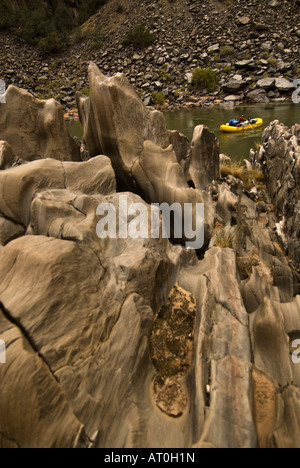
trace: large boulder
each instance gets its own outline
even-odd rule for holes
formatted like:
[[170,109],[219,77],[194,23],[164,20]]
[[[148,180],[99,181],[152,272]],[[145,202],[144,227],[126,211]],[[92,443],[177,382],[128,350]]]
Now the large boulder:
[[6,140],[10,145],[15,155],[19,158],[26,161],[31,161],[39,159],[53,158],[58,160],[81,161],[79,148],[69,134],[64,119],[62,106],[53,99],[47,100],[40,100],[35,98],[29,93],[10,84],[5,94],[5,103],[0,103],[0,140]]
[[263,78],[257,81],[257,85],[260,89],[261,88],[268,90],[272,88],[275,84],[275,78],[266,77],[268,78]]
[[[0,321],[0,335],[8,344],[6,357],[8,366],[0,366],[1,386],[0,392],[1,430],[1,445],[6,446],[13,441],[16,446],[68,447],[93,445],[99,447],[153,445],[159,444],[159,433],[153,429],[159,427],[166,435],[166,444],[186,445],[183,435],[174,425],[172,418],[166,420],[162,413],[157,415],[151,394],[151,382],[155,372],[149,356],[149,344],[154,316],[165,301],[175,281],[178,264],[182,251],[181,247],[172,247],[166,239],[99,239],[96,234],[98,218],[96,212],[99,203],[110,203],[118,210],[120,194],[102,195],[79,195],[63,188],[39,193],[32,203],[30,234],[8,243],[0,252],[1,270],[0,293],[1,309],[7,321]],[[14,397],[19,398],[18,412],[12,412],[10,394],[12,384]],[[128,203],[144,203],[137,195],[128,194]],[[16,323],[18,327],[17,332],[12,325]],[[146,408],[141,414],[140,406]],[[54,432],[56,423],[60,427]],[[38,429],[44,434],[39,437]]]
[[222,85],[222,90],[226,93],[234,93],[239,92],[246,88],[247,87],[247,83],[245,81],[241,80],[238,80],[232,79]]
[[138,95],[125,76],[119,73],[112,77],[104,76],[95,64],[90,64],[89,70],[90,97],[86,98],[78,92],[76,96],[80,119],[84,129],[84,139],[91,157],[101,154],[105,154],[110,157],[114,168],[119,186],[123,189],[134,189],[134,183],[131,176],[131,170],[134,163],[142,151],[144,140],[150,140],[164,148],[169,145],[169,138],[163,114],[157,111],[151,111],[146,108]]
[[[92,157],[99,153],[106,154],[111,160],[116,176],[118,189],[125,191],[129,190],[140,195],[149,203],[179,203],[183,209],[185,203],[193,204],[193,213],[195,213],[197,203],[203,203],[203,195],[199,190],[206,190],[211,182],[219,176],[219,146],[214,134],[205,127],[199,127],[190,152],[188,152],[188,143],[182,135],[167,132],[164,115],[160,112],[148,109],[143,103],[124,75],[118,74],[113,77],[107,77],[102,74],[96,65],[91,64],[89,68],[90,97],[86,98],[77,93],[77,100],[80,118],[84,128],[84,140]],[[210,236],[208,226],[213,224],[213,217],[209,198],[207,194],[207,217],[206,241],[208,244]],[[180,239],[172,236],[173,240],[180,242],[187,239]],[[174,142],[174,147],[170,145],[170,141]]]
[[275,79],[275,88],[282,92],[288,92],[293,90],[294,88],[293,83],[286,79],[282,77],[280,77]]
[[114,192],[116,187],[114,173],[109,159],[103,155],[86,162],[79,163],[73,162],[62,162],[52,159],[36,161],[23,165],[11,168],[0,172],[0,211],[2,215],[8,219],[25,227],[25,229],[28,225],[30,220],[30,210],[31,204],[36,194],[51,188],[60,189],[69,189],[79,193],[90,194],[104,193],[107,194]]
[[269,102],[269,98],[267,96],[265,89],[261,88],[258,88],[247,93],[246,96],[246,100],[250,102],[251,103],[267,103]]

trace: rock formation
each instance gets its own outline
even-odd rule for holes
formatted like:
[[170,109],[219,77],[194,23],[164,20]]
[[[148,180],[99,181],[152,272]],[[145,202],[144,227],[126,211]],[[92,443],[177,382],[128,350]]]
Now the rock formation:
[[[165,121],[162,113],[155,110],[149,110],[142,102],[124,75],[118,74],[113,77],[105,77],[94,63],[89,68],[90,98],[85,98],[77,92],[77,99],[80,119],[84,129],[84,141],[91,157],[100,153],[108,155],[115,171],[118,188],[124,190],[131,190],[141,195],[149,203],[179,203],[183,208],[185,203],[203,203],[204,199],[201,190],[207,189],[212,181],[219,176],[219,167],[218,144],[214,135],[204,126],[196,127],[196,135],[190,150],[183,154],[181,143],[170,146],[171,141],[183,141],[177,131],[177,139],[167,131]],[[213,222],[210,204],[206,196],[207,208],[206,220],[207,224],[206,229],[207,235]],[[193,188],[189,187],[189,179],[193,180]],[[185,159],[184,167],[177,162]]]
[[79,149],[69,134],[66,127],[63,116],[63,110],[60,104],[53,99],[45,101],[39,100],[35,98],[29,93],[12,85],[8,87],[5,96],[5,102],[0,104],[0,139],[8,142],[11,146],[13,151],[18,158],[28,161],[51,158],[63,161],[80,161],[80,156]]
[[278,225],[279,234],[286,245],[289,255],[294,261],[297,268],[300,269],[300,233],[299,229],[300,215],[300,128],[297,124],[289,130],[288,128],[274,120],[264,132],[262,145],[253,157],[253,162],[261,166],[266,174],[266,178],[267,188],[274,205],[274,209],[278,217],[281,221]]
[[98,154],[108,154],[112,162],[120,188],[131,188],[134,184],[130,176],[133,164],[142,152],[144,141],[149,140],[164,148],[169,145],[169,140],[165,122],[162,114],[157,111],[149,111],[144,105],[124,75],[118,74],[113,77],[107,77],[103,75],[95,64],[90,64],[89,70],[90,97],[86,98],[78,93],[77,98],[80,119],[84,129],[84,139],[90,154],[92,157]]
[[[91,93],[89,100],[78,96],[79,109],[85,132],[84,139],[92,158],[84,162],[59,161],[55,158],[21,163],[14,156],[24,156],[32,138],[37,138],[36,131],[27,133],[19,152],[4,142],[0,146],[1,165],[0,178],[0,339],[6,343],[6,364],[0,364],[0,447],[194,448],[215,447],[299,447],[300,365],[293,357],[300,334],[300,277],[296,264],[291,261],[275,229],[284,215],[292,245],[298,237],[291,202],[298,197],[296,126],[290,132],[274,123],[265,131],[262,149],[251,163],[263,166],[266,184],[257,185],[255,201],[239,179],[220,177],[217,141],[209,130],[200,126],[195,132],[194,144],[189,145],[179,134],[169,133],[157,124],[162,121],[162,115],[146,109],[122,75],[107,79],[93,65],[90,69]],[[206,209],[206,242],[200,254],[159,236],[155,238],[98,238],[98,205],[113,206],[117,229],[122,221],[120,198],[125,195],[129,204],[139,203],[150,214],[150,202],[182,203],[204,201]],[[282,197],[273,179],[273,169],[284,191]],[[287,202],[283,212],[281,201],[284,197]],[[286,157],[294,164],[286,168]],[[129,215],[127,226],[133,221]]]

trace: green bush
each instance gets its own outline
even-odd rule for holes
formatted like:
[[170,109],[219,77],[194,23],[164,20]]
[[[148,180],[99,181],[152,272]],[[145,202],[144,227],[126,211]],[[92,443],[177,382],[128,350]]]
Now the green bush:
[[103,42],[101,34],[99,30],[94,30],[91,35],[91,37],[90,35],[91,41],[89,45],[89,50],[92,52],[100,49],[102,45],[102,41]]
[[220,56],[223,57],[229,56],[234,54],[235,53],[235,49],[233,47],[229,46],[223,46],[225,47],[221,47],[220,52]]
[[5,0],[0,0],[0,30],[10,29],[15,23],[16,19],[16,15],[15,12],[10,5],[5,2]]
[[205,88],[210,92],[217,88],[219,82],[218,78],[217,73],[212,70],[209,68],[205,69],[197,68],[193,70],[192,75],[193,75],[192,79],[192,83],[194,87],[204,89]]
[[155,104],[159,105],[163,105],[165,103],[166,99],[166,97],[164,93],[158,91],[154,91],[152,96],[155,103]]
[[122,43],[125,47],[126,46],[132,45],[134,48],[138,49],[147,47],[151,45],[152,45],[155,40],[155,35],[151,33],[150,32],[145,26],[141,24],[136,26],[129,31],[127,33]]

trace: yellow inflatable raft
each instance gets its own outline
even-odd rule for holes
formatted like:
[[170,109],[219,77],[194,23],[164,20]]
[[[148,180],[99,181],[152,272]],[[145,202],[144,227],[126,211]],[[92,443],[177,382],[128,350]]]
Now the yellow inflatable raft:
[[234,133],[238,132],[242,132],[255,129],[261,127],[263,123],[263,119],[259,118],[255,118],[257,119],[252,119],[251,122],[256,122],[251,124],[247,121],[243,124],[245,125],[237,126],[232,126],[228,124],[222,125],[220,126],[220,130],[227,132],[231,132]]

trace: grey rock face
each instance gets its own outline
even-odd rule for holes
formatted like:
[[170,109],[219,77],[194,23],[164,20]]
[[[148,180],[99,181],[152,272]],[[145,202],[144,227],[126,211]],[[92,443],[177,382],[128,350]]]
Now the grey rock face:
[[[131,190],[141,195],[149,203],[180,203],[183,209],[184,203],[193,203],[194,207],[196,203],[203,203],[203,198],[200,190],[206,189],[213,180],[219,177],[219,169],[218,144],[214,135],[206,128],[199,128],[192,143],[190,153],[186,140],[167,131],[163,114],[157,111],[152,111],[146,108],[124,75],[118,74],[113,78],[105,77],[95,65],[89,65],[89,75],[91,91],[89,99],[77,95],[81,121],[84,128],[84,139],[89,151],[92,156],[101,152],[108,155],[115,170],[118,186],[124,190]],[[209,220],[207,226],[207,234],[209,231],[208,226],[214,220]],[[192,180],[194,190],[188,187]],[[170,145],[170,141],[174,141],[174,149]]]
[[80,119],[84,128],[84,139],[91,156],[95,156],[99,154],[105,154],[110,157],[120,186],[126,189],[133,188],[133,182],[130,176],[130,172],[135,161],[142,151],[144,140],[150,140],[165,148],[170,144],[164,119],[161,113],[157,111],[149,111],[144,105],[126,78],[121,73],[111,78],[104,76],[95,64],[89,66],[90,98],[85,98],[77,93],[77,97]]
[[[103,193],[112,193],[115,189],[115,181],[114,174],[109,159],[103,156],[84,163],[68,163],[62,162],[52,159],[37,161],[0,172],[0,212],[8,219],[27,227],[30,219],[30,206],[35,195],[40,192],[51,188],[62,189],[68,189],[86,194]],[[82,172],[87,176],[84,179],[78,178]]]
[[248,317],[239,290],[235,255],[231,249],[213,248],[207,253],[203,262],[195,266],[183,270],[179,277],[179,282],[184,288],[188,288],[195,295],[200,313],[198,317],[195,342],[196,353],[189,384],[194,387],[193,396],[193,424],[196,429],[194,436],[193,446],[198,448],[229,447],[254,447],[257,443],[255,428],[249,397],[249,393],[251,385],[251,363],[250,342],[247,330]]
[[[82,182],[88,181],[90,163],[95,171],[97,162],[104,170],[108,158],[100,157],[90,162],[66,166],[66,186],[62,184],[62,163],[54,161],[39,161],[5,171],[7,185],[14,186],[15,193],[26,193],[27,203],[15,216],[27,226],[27,236],[10,242],[2,249],[1,288],[1,336],[8,342],[20,341],[8,348],[7,357],[10,373],[1,365],[1,444],[6,445],[5,440],[14,440],[18,446],[87,446],[93,443],[100,446],[110,446],[113,442],[120,446],[133,444],[135,429],[132,435],[120,429],[120,423],[125,428],[132,419],[139,425],[138,405],[146,403],[151,408],[150,386],[153,369],[148,354],[148,343],[154,315],[165,301],[176,277],[177,265],[182,251],[181,247],[172,247],[166,239],[127,239],[120,242],[114,239],[99,240],[96,234],[96,210],[99,203],[108,202],[118,207],[119,195],[114,194],[114,175],[110,172],[111,180],[109,185],[101,184],[105,172],[98,173],[98,187],[84,191],[84,185],[78,183],[77,168],[81,171]],[[27,418],[27,426],[15,426],[13,422],[6,424],[12,406],[8,399],[9,382],[14,382],[14,396],[23,395],[18,418],[19,423]],[[17,178],[20,168],[36,180],[37,163],[41,182],[43,178],[42,164],[49,170],[51,162],[53,175],[47,186],[43,184],[23,185],[21,176]],[[32,423],[37,430],[49,416],[53,420],[41,437],[30,429]],[[44,416],[37,421],[40,406],[34,403],[36,393],[50,407],[41,410]],[[27,337],[26,352],[20,353],[23,329]],[[18,322],[20,329],[17,333],[6,325],[8,321]],[[106,413],[108,407],[113,408],[118,401],[123,409]],[[129,202],[143,202],[138,196],[129,194]],[[120,376],[120,369],[126,370],[127,385]],[[20,366],[17,380],[10,377]],[[11,293],[18,283],[19,295]],[[19,263],[13,273],[10,266],[15,262]],[[36,290],[34,294],[29,293],[34,282]],[[60,424],[60,431],[55,431],[55,424]],[[8,191],[1,198],[8,200]],[[146,432],[143,444],[148,444]],[[34,365],[38,378],[34,378]],[[35,412],[29,409],[35,404]],[[100,420],[104,433],[99,427]],[[21,256],[21,264],[16,260]],[[9,280],[9,272],[14,275]],[[28,353],[34,356],[29,360]],[[71,180],[75,175],[76,183]],[[77,381],[82,383],[78,388]]]
[[260,164],[266,175],[267,187],[272,200],[274,200],[274,205],[276,213],[282,222],[282,233],[283,239],[286,244],[291,257],[299,269],[300,263],[299,222],[299,215],[300,159],[299,132],[299,125],[295,125],[290,131],[287,127],[274,120],[265,130],[263,136],[263,145],[257,153],[255,157],[256,161]]
[[220,176],[219,169],[219,143],[213,133],[208,128],[203,125],[200,125],[195,127],[189,155],[189,161],[187,169],[187,179],[193,181],[195,188],[200,189],[208,189],[213,180],[218,180]]

